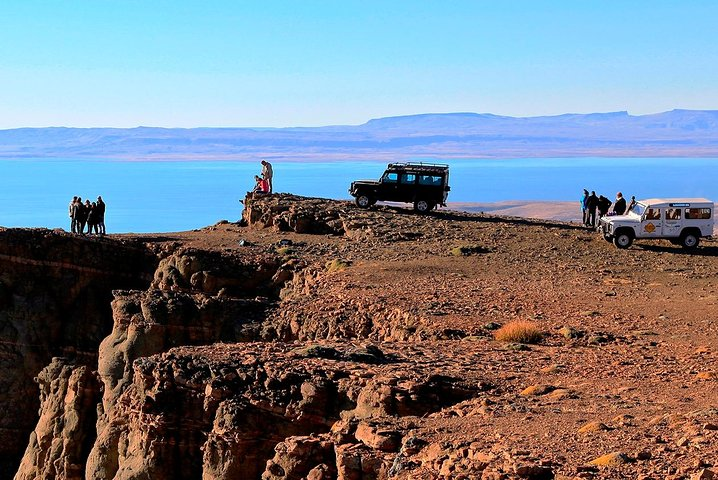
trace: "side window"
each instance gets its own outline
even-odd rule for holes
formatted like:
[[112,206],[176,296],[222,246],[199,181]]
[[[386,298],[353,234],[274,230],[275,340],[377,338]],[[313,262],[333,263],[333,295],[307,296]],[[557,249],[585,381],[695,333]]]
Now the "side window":
[[711,208],[688,208],[685,212],[685,219],[711,219]]
[[401,183],[406,184],[414,184],[416,181],[416,175],[414,174],[406,174],[406,173],[401,175]]
[[649,208],[646,210],[645,219],[648,220],[660,220],[661,216],[660,215],[660,209],[658,208]]
[[440,176],[428,175],[422,175],[420,176],[419,177],[419,184],[421,185],[440,186],[442,183],[442,179]]
[[681,218],[681,209],[679,208],[667,208],[665,212],[665,219],[668,220],[680,220]]
[[397,183],[398,181],[398,173],[394,172],[389,172],[385,173],[382,179],[383,184],[384,183]]

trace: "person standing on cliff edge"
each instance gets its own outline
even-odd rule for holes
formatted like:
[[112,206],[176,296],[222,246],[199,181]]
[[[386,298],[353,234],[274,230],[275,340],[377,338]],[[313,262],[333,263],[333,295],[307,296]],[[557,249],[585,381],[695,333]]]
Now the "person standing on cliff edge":
[[76,216],[77,206],[76,206],[78,198],[77,196],[74,196],[68,207],[69,211],[69,216],[71,220],[71,233],[77,233],[77,223]]
[[267,193],[271,194],[273,191],[273,186],[272,182],[273,174],[273,169],[271,164],[265,160],[261,161],[262,166],[262,170],[261,174],[263,179],[266,180],[268,187]]
[[106,234],[104,221],[105,215],[106,205],[101,196],[98,196],[96,204],[97,206],[97,226],[99,229],[99,234],[104,236]]
[[589,227],[595,227],[596,215],[596,210],[598,206],[599,200],[595,193],[595,191],[591,191],[591,195],[587,199],[586,203],[588,212],[586,226]]

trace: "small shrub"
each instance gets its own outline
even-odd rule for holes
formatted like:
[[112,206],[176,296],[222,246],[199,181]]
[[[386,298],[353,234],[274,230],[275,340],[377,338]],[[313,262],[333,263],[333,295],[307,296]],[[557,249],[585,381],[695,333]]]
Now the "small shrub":
[[456,247],[450,250],[450,254],[453,256],[468,256],[476,254],[486,253],[489,251],[486,248],[478,245],[465,245],[463,246]]
[[534,344],[540,342],[543,336],[543,332],[538,327],[535,323],[527,321],[514,321],[507,323],[495,332],[494,337],[497,341],[518,343],[525,344]]
[[581,331],[569,326],[564,326],[558,331],[561,335],[568,339],[577,339],[582,338],[585,334],[585,332]]
[[334,261],[327,262],[325,267],[328,272],[334,272],[343,270],[350,266],[351,262],[344,260],[338,259],[332,260]]
[[290,247],[279,247],[281,248],[277,248],[276,251],[279,255],[283,255],[284,256],[294,253],[294,250]]

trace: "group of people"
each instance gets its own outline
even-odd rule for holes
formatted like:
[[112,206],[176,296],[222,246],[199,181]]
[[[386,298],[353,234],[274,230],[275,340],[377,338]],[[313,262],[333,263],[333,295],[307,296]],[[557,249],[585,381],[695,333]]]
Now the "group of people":
[[261,163],[262,166],[261,175],[255,175],[255,186],[251,193],[254,194],[272,194],[272,182],[273,172],[272,165],[268,162],[266,160],[262,160]]
[[[69,205],[69,216],[71,220],[71,232],[77,234],[94,234],[104,235],[106,234],[104,221],[106,206],[101,196],[98,196],[96,202],[90,202],[88,198],[83,204],[82,197],[75,196]],[[84,231],[87,226],[87,232]]]
[[632,196],[630,203],[627,203],[621,192],[617,192],[615,201],[611,202],[609,199],[602,195],[597,196],[595,191],[591,191],[590,196],[587,189],[583,189],[583,196],[580,201],[582,212],[582,219],[584,226],[594,228],[597,226],[597,212],[599,221],[601,217],[608,215],[623,215],[632,209],[636,203],[635,196]]

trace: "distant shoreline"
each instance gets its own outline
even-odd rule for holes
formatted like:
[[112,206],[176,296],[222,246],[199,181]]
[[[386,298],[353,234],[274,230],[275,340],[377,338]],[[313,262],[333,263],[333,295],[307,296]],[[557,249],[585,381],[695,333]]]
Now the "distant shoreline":
[[458,155],[437,156],[433,158],[427,155],[417,156],[379,156],[371,154],[361,155],[352,154],[340,155],[323,154],[319,155],[299,155],[285,156],[254,154],[231,156],[190,155],[169,157],[162,156],[82,155],[72,156],[50,155],[15,155],[0,153],[0,161],[58,161],[119,162],[137,163],[148,162],[166,163],[199,162],[203,161],[214,162],[257,162],[262,159],[272,162],[300,163],[304,162],[311,163],[362,162],[385,164],[394,162],[445,163],[449,161],[473,161],[477,160],[498,161],[537,160],[598,158],[610,160],[631,159],[714,159],[718,160],[718,151],[703,155],[694,155],[677,152],[673,154],[640,154],[634,153],[608,154],[604,152],[596,152],[579,155],[573,154],[549,154],[516,156]]
[[237,161],[264,158],[283,161],[304,160],[348,160],[405,161],[420,158],[460,159],[620,157],[701,158],[718,157],[718,110],[673,110],[656,114],[634,116],[624,112],[560,115],[540,117],[511,117],[488,114],[466,113],[422,114],[374,119],[360,125],[340,125],[316,127],[260,128],[164,128],[148,127],[126,128],[24,128],[0,130],[0,158],[107,158],[143,161],[152,159],[165,161],[197,160],[201,159]]
[[231,156],[221,155],[191,155],[173,156],[159,155],[155,156],[95,155],[23,155],[0,153],[0,161],[9,160],[26,160],[61,161],[66,160],[96,162],[108,161],[119,162],[152,162],[173,163],[206,161],[221,162],[256,162],[263,159],[273,162],[299,163],[304,162],[310,163],[357,162],[372,162],[381,163],[406,162],[444,163],[448,160],[459,161],[485,160],[492,161],[532,159],[583,159],[587,158],[620,159],[626,158],[641,159],[718,159],[718,150],[701,154],[682,151],[666,152],[617,152],[595,151],[578,154],[574,153],[548,152],[539,154],[491,155],[438,155],[434,158],[427,154],[418,155],[384,155],[370,154],[360,155],[354,154],[282,155],[262,154],[262,153]]

